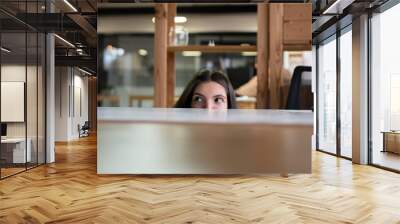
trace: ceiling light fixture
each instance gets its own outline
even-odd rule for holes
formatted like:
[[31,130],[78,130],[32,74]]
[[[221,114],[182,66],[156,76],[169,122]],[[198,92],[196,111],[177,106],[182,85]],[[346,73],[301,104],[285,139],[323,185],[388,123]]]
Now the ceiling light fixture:
[[2,47],[0,48],[2,52],[3,51],[7,53],[10,53],[12,51],[6,48]]
[[187,22],[187,18],[183,16],[177,16],[174,18],[174,22],[177,23],[186,23]]
[[78,12],[78,10],[67,0],[63,0],[65,4],[67,4],[74,12]]
[[198,51],[183,51],[182,54],[183,56],[188,57],[192,57],[201,56],[202,54],[202,52]]
[[144,49],[139,49],[138,52],[139,55],[142,56],[147,56],[148,55],[148,51]]
[[[174,18],[174,22],[177,23],[186,23],[187,21],[187,17],[181,16],[177,16]],[[155,17],[153,17],[152,20],[153,23],[155,23]]]
[[74,45],[70,42],[60,36],[56,34],[53,35],[62,41],[66,44],[73,48],[76,48],[75,45]]
[[257,56],[257,52],[242,52],[241,55],[244,56]]

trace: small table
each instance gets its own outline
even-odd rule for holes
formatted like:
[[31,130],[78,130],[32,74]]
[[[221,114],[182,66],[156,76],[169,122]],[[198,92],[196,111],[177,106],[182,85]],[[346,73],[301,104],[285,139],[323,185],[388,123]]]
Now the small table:
[[400,131],[384,131],[380,132],[383,134],[383,148],[382,152],[390,152],[398,154],[400,154]]

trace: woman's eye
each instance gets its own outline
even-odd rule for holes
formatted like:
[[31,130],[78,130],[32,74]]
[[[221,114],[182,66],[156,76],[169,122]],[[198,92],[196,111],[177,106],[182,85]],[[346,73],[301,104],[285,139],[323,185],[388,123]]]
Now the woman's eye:
[[224,98],[215,98],[214,101],[216,103],[224,103],[225,99],[224,101]]
[[201,97],[197,96],[194,96],[193,98],[193,102],[198,103],[202,102],[203,101]]

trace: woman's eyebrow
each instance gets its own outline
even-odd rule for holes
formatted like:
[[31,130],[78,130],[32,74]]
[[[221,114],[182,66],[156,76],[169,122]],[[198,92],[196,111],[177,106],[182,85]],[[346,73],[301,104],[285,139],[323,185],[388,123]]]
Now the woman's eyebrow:
[[212,96],[215,98],[215,97],[219,97],[226,98],[226,96],[221,94],[216,95]]
[[195,92],[193,95],[198,95],[204,97],[205,97],[203,94]]

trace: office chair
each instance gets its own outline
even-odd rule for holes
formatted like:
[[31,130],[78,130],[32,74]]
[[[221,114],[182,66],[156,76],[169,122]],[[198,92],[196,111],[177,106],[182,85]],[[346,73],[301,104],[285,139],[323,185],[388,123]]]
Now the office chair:
[[[303,75],[307,72],[311,72],[311,66],[297,66],[294,71],[293,74],[291,81],[287,100],[286,109],[296,110],[305,109],[312,109],[312,105],[301,105],[300,92],[301,94],[302,80],[305,80],[304,79]],[[311,87],[310,90],[311,92]]]
[[82,137],[87,137],[89,135],[88,131],[89,133],[90,126],[89,121],[85,121],[84,125],[81,128],[79,124],[78,126],[79,132],[79,138]]

